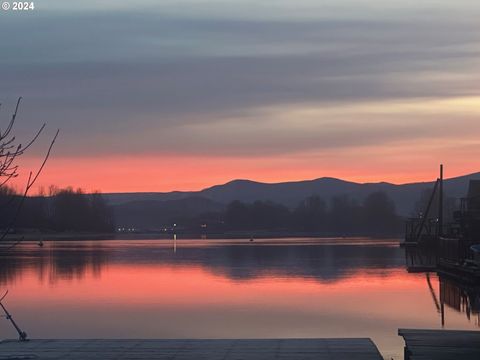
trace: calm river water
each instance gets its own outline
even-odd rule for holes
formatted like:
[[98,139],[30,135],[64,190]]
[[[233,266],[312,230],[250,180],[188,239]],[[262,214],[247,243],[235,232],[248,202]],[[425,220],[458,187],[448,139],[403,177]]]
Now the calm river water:
[[[405,271],[405,251],[392,241],[356,239],[270,239],[251,242],[247,240],[171,240],[47,241],[42,249],[34,243],[23,243],[8,253],[0,253],[0,291],[10,290],[4,303],[22,328],[33,338],[257,338],[298,337],[371,337],[386,358],[403,359],[403,341],[397,334],[397,328],[441,328],[441,310],[443,306],[445,329],[479,329],[479,313],[471,309],[466,290],[459,285],[442,281],[434,274],[411,274]],[[16,338],[15,330],[6,319],[0,318],[0,338]]]

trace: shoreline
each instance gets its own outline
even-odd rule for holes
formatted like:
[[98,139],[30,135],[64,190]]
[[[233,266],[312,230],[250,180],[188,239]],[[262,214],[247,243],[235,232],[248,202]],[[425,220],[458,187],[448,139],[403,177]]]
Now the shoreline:
[[27,233],[10,234],[6,236],[4,240],[9,242],[18,241],[75,241],[98,240],[166,240],[173,239],[175,235],[177,240],[186,239],[194,240],[237,239],[282,239],[297,238],[306,239],[310,238],[329,239],[356,239],[387,240],[398,242],[400,244],[403,238],[399,236],[390,235],[378,236],[356,234],[340,235],[334,234],[294,232],[235,232],[208,234],[188,233],[179,233],[175,234],[171,233],[76,233],[72,232],[56,233],[48,233],[33,232]]

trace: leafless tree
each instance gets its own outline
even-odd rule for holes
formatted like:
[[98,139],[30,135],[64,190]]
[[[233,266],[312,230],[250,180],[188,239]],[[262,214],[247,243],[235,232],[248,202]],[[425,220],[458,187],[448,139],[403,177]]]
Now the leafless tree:
[[[4,131],[0,127],[0,190],[4,190],[8,183],[19,175],[19,167],[18,160],[38,139],[46,127],[45,123],[41,126],[30,141],[25,145],[17,141],[14,132],[14,127],[17,120],[17,115],[22,98],[18,97],[14,112]],[[11,242],[5,243],[4,240],[11,231],[14,224],[18,216],[22,206],[29,192],[39,177],[50,155],[51,151],[58,136],[60,130],[57,130],[44,156],[43,160],[36,171],[29,171],[28,179],[13,209],[14,209],[4,229],[0,233],[0,240],[1,244],[0,249],[8,249],[16,245],[21,239]],[[19,195],[10,195],[10,202],[16,197]]]

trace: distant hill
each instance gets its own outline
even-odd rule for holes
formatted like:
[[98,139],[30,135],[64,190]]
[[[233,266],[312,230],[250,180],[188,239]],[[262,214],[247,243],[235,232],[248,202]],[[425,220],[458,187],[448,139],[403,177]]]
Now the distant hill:
[[[423,182],[398,185],[384,182],[374,183],[356,183],[333,178],[325,177],[313,180],[277,183],[264,183],[247,180],[236,180],[220,185],[213,186],[200,191],[157,193],[107,193],[103,196],[114,209],[115,215],[118,223],[134,219],[136,224],[149,224],[158,222],[158,219],[174,215],[194,216],[203,212],[220,211],[229,203],[234,200],[239,200],[245,202],[252,202],[256,200],[269,200],[293,207],[306,197],[316,194],[328,202],[333,196],[346,194],[360,201],[372,192],[381,191],[385,192],[395,203],[397,211],[400,215],[408,216],[412,213],[415,203],[419,198],[423,190],[433,188],[434,182]],[[445,180],[444,187],[446,195],[457,198],[465,196],[468,188],[469,179],[480,179],[480,173],[475,173]]]

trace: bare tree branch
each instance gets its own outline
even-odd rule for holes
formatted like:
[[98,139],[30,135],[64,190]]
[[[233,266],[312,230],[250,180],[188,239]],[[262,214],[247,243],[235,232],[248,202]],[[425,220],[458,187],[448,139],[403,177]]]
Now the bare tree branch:
[[[4,178],[0,183],[0,189],[8,183],[12,179],[18,176],[19,167],[16,163],[17,158],[25,153],[25,152],[32,144],[36,142],[42,132],[44,131],[46,124],[44,123],[29,142],[24,147],[21,143],[16,145],[16,137],[11,135],[17,116],[22,97],[19,97],[16,104],[15,109],[5,131],[0,131],[0,178]],[[22,207],[29,192],[41,174],[51,153],[52,149],[59,134],[58,129],[50,144],[41,164],[35,173],[30,170],[28,179],[23,192],[11,218],[8,224],[0,236],[0,241],[4,240],[6,236],[10,233],[18,217]],[[23,240],[22,238],[6,249],[11,248]],[[8,204],[17,197],[13,195]]]

